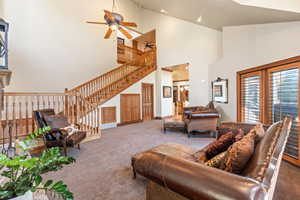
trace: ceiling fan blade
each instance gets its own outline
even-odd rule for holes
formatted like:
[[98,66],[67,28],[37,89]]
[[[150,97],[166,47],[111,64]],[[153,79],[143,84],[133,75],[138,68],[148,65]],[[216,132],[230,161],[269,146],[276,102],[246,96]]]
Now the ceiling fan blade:
[[121,22],[120,24],[124,26],[137,27],[137,24],[133,22]]
[[104,10],[105,14],[108,18],[109,19],[112,21],[114,21],[114,17],[112,13],[113,12],[107,11],[109,10]]
[[110,38],[110,37],[112,33],[113,32],[111,28],[109,28],[106,33],[104,37],[106,39]]
[[128,39],[132,39],[132,37],[129,32],[124,29],[125,28],[119,27],[119,29]]
[[87,21],[87,23],[92,24],[102,24],[106,25],[108,23],[102,22],[95,22]]

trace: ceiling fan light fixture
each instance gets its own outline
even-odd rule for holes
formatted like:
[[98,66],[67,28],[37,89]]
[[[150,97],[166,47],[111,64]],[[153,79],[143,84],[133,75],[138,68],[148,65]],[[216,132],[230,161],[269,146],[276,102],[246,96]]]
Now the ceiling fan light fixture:
[[116,24],[112,24],[111,23],[110,28],[114,31],[118,30],[118,25]]
[[202,16],[200,16],[197,18],[197,22],[200,23],[202,22]]
[[160,12],[166,14],[167,13],[166,10],[162,9],[161,8]]

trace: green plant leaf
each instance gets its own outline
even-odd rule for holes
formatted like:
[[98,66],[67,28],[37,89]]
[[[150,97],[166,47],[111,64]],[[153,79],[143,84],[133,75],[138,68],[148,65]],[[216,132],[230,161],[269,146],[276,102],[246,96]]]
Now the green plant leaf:
[[48,180],[44,185],[45,188],[49,187],[53,182],[53,180]]
[[39,186],[42,181],[42,177],[39,175],[38,174],[35,178],[35,182],[36,186]]
[[58,181],[58,182],[54,184],[51,188],[51,189],[55,189],[54,190],[57,188],[58,188],[64,184],[63,181]]

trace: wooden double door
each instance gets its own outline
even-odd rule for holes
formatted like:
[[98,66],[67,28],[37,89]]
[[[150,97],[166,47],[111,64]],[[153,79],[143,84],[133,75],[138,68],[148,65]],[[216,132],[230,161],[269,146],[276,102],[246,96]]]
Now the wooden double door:
[[141,121],[140,106],[140,94],[121,94],[120,105],[121,103],[121,124],[126,124],[133,123]]
[[[154,88],[153,84],[143,83],[142,84],[142,98],[141,98],[140,94],[121,94],[120,105],[121,103],[121,124],[127,124],[132,123],[149,120],[152,120],[154,117]],[[142,107],[142,116],[140,110]],[[142,99],[142,106],[140,102]]]

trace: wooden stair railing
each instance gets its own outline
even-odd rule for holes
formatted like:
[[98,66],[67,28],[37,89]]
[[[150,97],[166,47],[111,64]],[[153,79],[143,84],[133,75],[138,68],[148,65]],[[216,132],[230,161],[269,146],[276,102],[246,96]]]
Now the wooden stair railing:
[[[98,107],[91,104],[85,101],[82,97],[71,95],[64,93],[13,93],[9,92],[4,94],[4,109],[2,113],[1,121],[0,126],[0,141],[4,143],[8,142],[9,134],[9,127],[11,128],[12,134],[14,139],[23,138],[37,129],[36,125],[32,117],[33,110],[48,109],[54,109],[55,113],[59,113],[63,112],[68,119],[69,123],[77,123],[81,125],[81,130],[87,131],[88,136],[88,140],[93,138],[100,137],[100,111]],[[73,105],[84,105],[86,109],[81,109]],[[80,112],[80,115],[76,114]]]
[[128,64],[124,64],[114,69],[95,78],[72,89],[68,91],[67,91],[70,95],[74,95],[79,94],[83,97],[87,97],[101,89],[109,85],[125,76],[135,70],[136,70],[137,66],[132,66]]
[[[95,105],[100,105],[104,103],[134,83],[143,78],[150,73],[156,70],[156,48],[146,52],[141,53],[141,52],[136,53],[134,59],[131,59],[130,62],[123,65],[90,81],[79,86],[66,92],[71,95],[80,96],[89,102]],[[129,47],[123,46],[127,49],[131,47]]]
[[94,104],[99,105],[103,104],[118,94],[132,85],[146,76],[152,72],[156,70],[156,60],[155,58],[156,54],[156,50],[152,50],[147,52],[138,60],[138,64],[144,67],[140,67],[135,70],[121,79],[118,80],[106,87],[98,91],[86,98],[87,101]]

